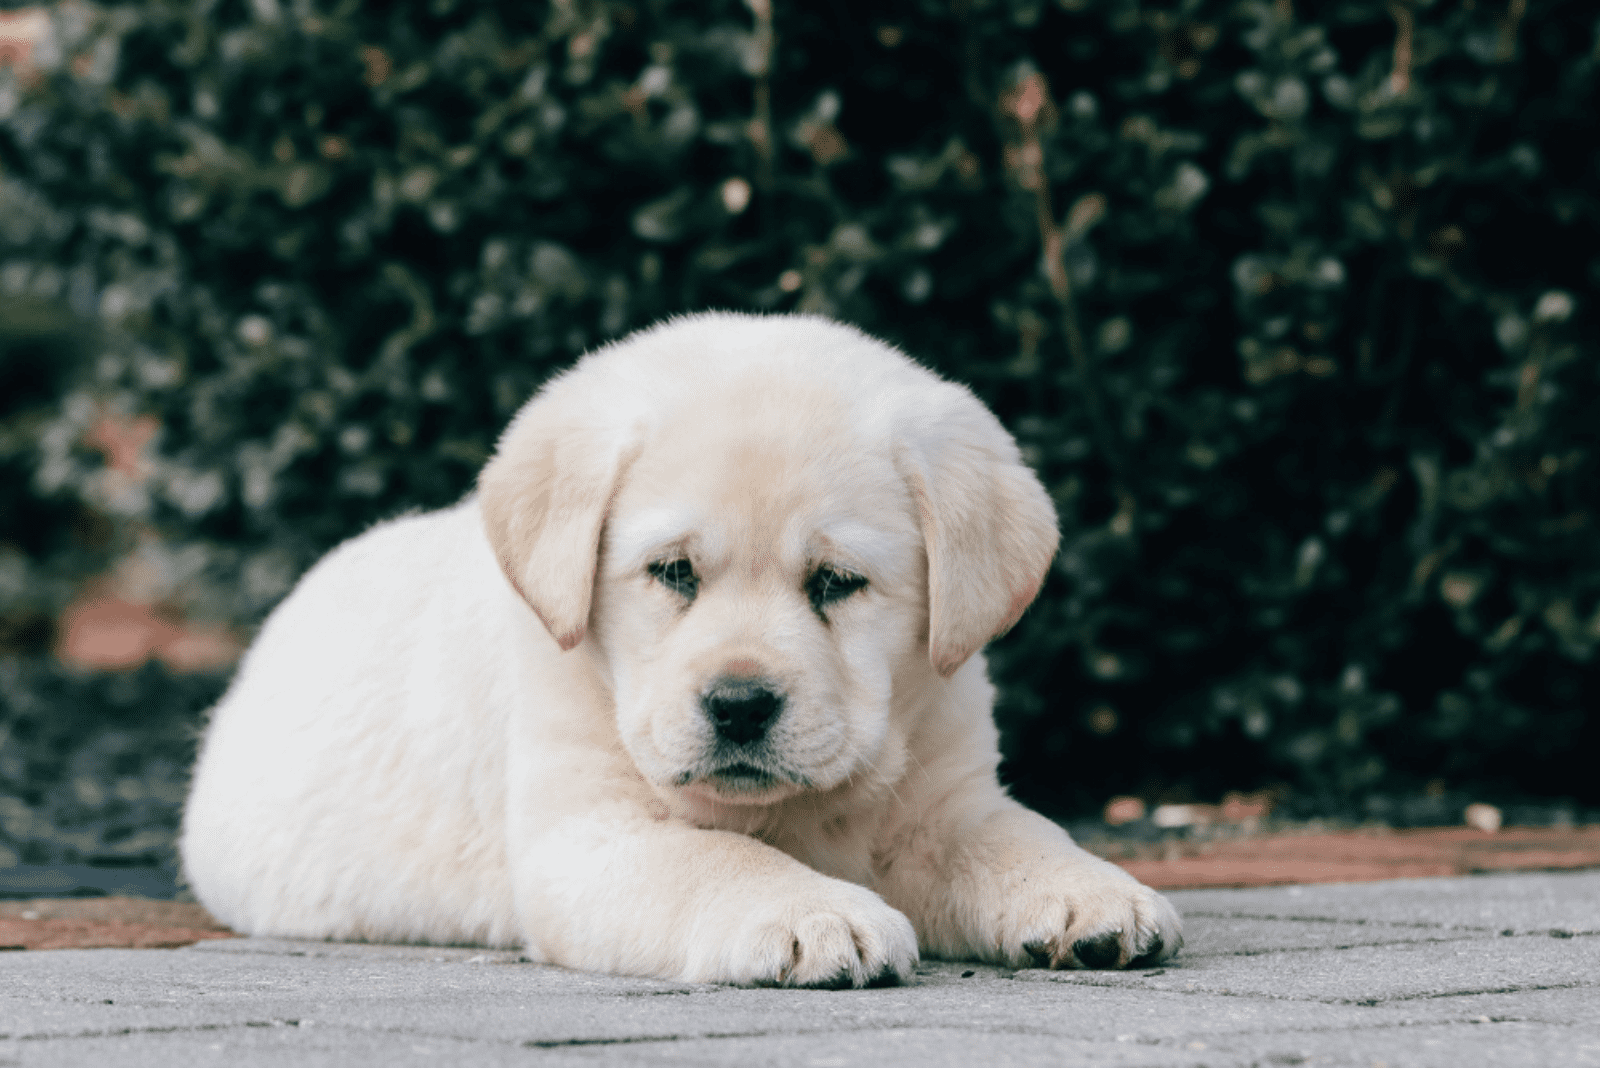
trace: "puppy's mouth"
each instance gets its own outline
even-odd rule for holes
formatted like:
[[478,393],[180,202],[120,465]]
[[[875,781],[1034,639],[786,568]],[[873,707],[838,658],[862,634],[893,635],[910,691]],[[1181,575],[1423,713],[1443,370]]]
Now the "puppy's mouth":
[[703,767],[688,771],[679,776],[676,785],[688,792],[737,804],[766,804],[805,789],[808,785],[803,779],[787,772],[735,759],[709,768]]
[[765,791],[780,781],[778,777],[767,770],[748,763],[738,762],[721,767],[708,775],[707,779],[723,790],[735,792]]

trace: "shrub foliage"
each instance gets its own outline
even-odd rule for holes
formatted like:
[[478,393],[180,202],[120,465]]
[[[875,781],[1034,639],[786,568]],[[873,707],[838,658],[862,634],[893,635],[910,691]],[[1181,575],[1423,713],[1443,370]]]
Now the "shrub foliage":
[[[253,625],[321,551],[382,517],[459,498],[509,415],[543,378],[591,346],[672,313],[709,307],[823,312],[858,324],[977,389],[1015,431],[1057,500],[1066,536],[1042,598],[993,656],[1016,791],[1048,809],[1085,809],[1119,790],[1215,792],[1281,780],[1322,804],[1426,781],[1600,800],[1588,757],[1600,744],[1600,582],[1594,286],[1600,279],[1597,15],[1582,0],[1227,0],[899,0],[871,5],[591,0],[487,4],[437,0],[155,0],[99,7],[62,3],[31,70],[0,71],[0,301],[5,302],[0,583],[12,656],[38,655],[25,622],[59,602],[62,577],[94,556],[86,514],[159,557],[171,604],[194,616]],[[84,437],[106,411],[157,417],[161,428],[138,479],[107,467]],[[82,373],[50,390],[53,357],[17,323],[22,310],[69,315],[82,337]]]

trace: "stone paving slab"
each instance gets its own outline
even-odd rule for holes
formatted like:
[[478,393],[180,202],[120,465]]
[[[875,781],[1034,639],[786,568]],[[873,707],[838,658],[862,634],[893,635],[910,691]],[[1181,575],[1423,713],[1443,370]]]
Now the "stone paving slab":
[[1600,1062],[1600,1045],[1592,1028],[1571,1028],[1556,1032],[1532,1025],[1452,1023],[1338,1033],[1296,1033],[1171,1044],[1130,1038],[1122,1042],[1094,1042],[1022,1033],[979,1034],[931,1026],[916,1031],[746,1036],[732,1034],[708,1039],[666,1039],[636,1043],[550,1047],[460,1040],[408,1033],[355,1033],[335,1028],[267,1027],[211,1033],[209,1042],[193,1043],[172,1034],[84,1040],[70,1048],[31,1051],[19,1063],[40,1068],[79,1068],[88,1064],[160,1065],[166,1068],[226,1064],[230,1068],[285,1065],[342,1068],[355,1064],[408,1066],[469,1064],[486,1066],[731,1065],[748,1068],[772,1065],[841,1068],[915,1065],[921,1068],[969,1068],[974,1065],[1108,1065],[1144,1068],[1203,1068],[1317,1065],[1357,1068],[1464,1068],[1475,1065],[1590,1068]]
[[1358,946],[1459,940],[1481,937],[1484,932],[1428,926],[1311,918],[1267,918],[1189,913],[1183,918],[1186,943],[1180,960],[1184,965],[1209,957],[1260,954],[1311,949],[1344,949]]
[[[1561,941],[1538,936],[1524,936],[1507,939],[1355,946],[1334,951],[1279,952],[1268,962],[1258,955],[1223,955],[1193,959],[1168,968],[1140,973],[1020,972],[1017,980],[1180,992],[1200,992],[1279,999],[1307,998],[1365,1004],[1439,996],[1446,987],[1453,993],[1493,992],[1511,988],[1553,989],[1593,985],[1600,974],[1600,937]],[[1596,1003],[1600,1006],[1600,987],[1596,987]]]
[[907,987],[856,992],[753,990],[582,974],[522,961],[520,954],[471,949],[232,939],[175,950],[70,950],[0,955],[0,1065],[183,1068],[188,1065],[723,1065],[1023,1065],[1258,1066],[1299,1064],[1439,1068],[1505,1065],[1600,1068],[1600,932],[1551,937],[1556,921],[1589,931],[1600,906],[1600,873],[1507,876],[1265,890],[1178,892],[1173,900],[1188,916],[1189,945],[1170,966],[1139,973],[1057,973],[930,961]]
[[[309,1053],[330,1043],[360,1050],[364,1058],[406,1052],[412,1045],[496,1057],[518,1050],[627,1053],[625,1060],[674,1060],[682,1050],[728,1046],[727,1061],[764,1062],[751,1054],[761,1047],[791,1053],[855,1048],[886,1041],[881,1056],[927,1045],[972,1055],[999,1048],[1026,1063],[1040,1049],[1095,1063],[1148,1063],[1193,1063],[1192,1050],[1244,1044],[1257,1056],[1294,1056],[1298,1045],[1322,1046],[1326,1035],[1427,1026],[1448,1029],[1490,1019],[1442,1000],[1415,1005],[1364,1007],[1309,999],[1279,1004],[1247,998],[1025,982],[1033,974],[939,964],[927,967],[919,985],[890,991],[846,992],[743,991],[585,977],[537,966],[498,968],[397,957],[404,974],[374,983],[371,975],[386,959],[375,954],[367,958],[313,958],[300,964],[317,970],[297,977],[289,967],[235,978],[213,971],[197,989],[172,986],[169,972],[148,998],[119,998],[100,1011],[78,999],[39,1029],[12,1036],[24,1063],[90,1063],[91,1051],[126,1044],[116,1062],[177,1063],[221,1045],[234,1062],[254,1063],[287,1044]],[[359,1014],[330,1012],[330,993],[360,989]],[[104,990],[126,985],[112,974]],[[929,1063],[958,1063],[957,1056]]]
[[[379,1030],[415,1029],[452,1038],[559,1045],[706,1037],[731,1033],[806,1033],[822,1028],[907,1030],[937,1023],[982,1032],[1032,1032],[1110,1041],[1136,1030],[1168,1039],[1211,1029],[1353,1026],[1376,1018],[1365,1006],[1309,998],[1283,1005],[1202,991],[1040,981],[1051,974],[936,962],[922,966],[917,984],[886,991],[818,992],[743,990],[583,975],[534,965],[507,968],[374,955],[368,959],[314,958],[268,964],[260,956],[245,970],[182,958],[164,973],[118,976],[118,961],[101,961],[98,986],[86,996],[34,974],[37,993],[57,1003],[33,1014],[29,1038],[90,1037],[123,1031],[163,1032],[210,1027],[269,1026],[291,1020],[298,1026],[354,1025],[329,1016],[330,997],[360,1006],[360,1027]],[[96,993],[115,993],[143,980],[140,994],[97,998]],[[1444,1006],[1427,1019],[1455,1020],[1461,1013]],[[1414,1020],[1416,1009],[1394,1018]]]
[[1341,1034],[1335,1045],[1316,1041],[1326,1036],[1295,1036],[1282,1042],[1265,1058],[1256,1058],[1251,1036],[1215,1041],[1203,1047],[1203,1064],[1316,1064],[1368,1068],[1374,1066],[1426,1065],[1447,1068],[1482,1065],[1498,1068],[1545,1068],[1552,1065],[1600,1065],[1600,1028],[1579,1026],[1556,1029],[1515,1021],[1495,1023],[1487,1020],[1479,1022],[1403,1026],[1390,1029],[1370,1028]]
[[1570,873],[1487,875],[1469,879],[1447,879],[1217,891],[1191,891],[1181,894],[1185,915],[1246,916],[1280,919],[1313,918],[1370,924],[1381,922],[1521,933],[1559,931],[1600,935],[1600,870]]
[[[923,986],[888,992],[818,994],[708,989],[645,999],[590,992],[591,1013],[572,1013],[585,995],[559,995],[520,1005],[481,990],[462,992],[449,981],[441,998],[418,988],[414,1000],[377,996],[390,1011],[375,1019],[330,1018],[322,1002],[322,1018],[205,1012],[192,1022],[104,1020],[101,1027],[60,1029],[49,1039],[37,1034],[0,1046],[0,1058],[27,1065],[111,1063],[135,1065],[384,1063],[559,1064],[1135,1064],[1146,1065],[1371,1063],[1451,1065],[1530,1063],[1584,1065],[1594,1030],[1564,1019],[1552,1028],[1537,1021],[1463,1013],[1460,1006],[1437,1004],[1364,1008],[1313,1001],[1274,1005],[1237,997],[1149,994],[1042,984],[1016,985],[995,974],[960,992],[957,966],[940,966],[950,998],[928,997]],[[316,1008],[320,992],[310,989],[294,996]],[[1486,1049],[1495,1049],[1493,1060],[1475,1059]],[[296,1009],[292,997],[277,1008]],[[426,967],[406,957],[406,968]]]

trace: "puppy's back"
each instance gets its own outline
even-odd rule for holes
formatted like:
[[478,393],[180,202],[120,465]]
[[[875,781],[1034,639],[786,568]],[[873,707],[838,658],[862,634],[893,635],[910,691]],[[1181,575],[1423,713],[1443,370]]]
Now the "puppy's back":
[[509,944],[516,941],[502,843],[500,715],[510,700],[500,665],[525,607],[508,592],[485,541],[475,500],[454,508],[388,522],[342,545],[317,564],[267,620],[226,695],[211,714],[185,812],[181,848],[186,875],[196,896],[218,919],[247,934]]

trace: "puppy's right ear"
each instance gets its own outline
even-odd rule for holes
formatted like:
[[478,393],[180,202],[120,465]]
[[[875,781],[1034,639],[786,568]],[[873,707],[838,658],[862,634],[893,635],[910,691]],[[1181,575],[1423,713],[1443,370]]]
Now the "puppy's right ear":
[[596,574],[602,528],[629,450],[614,426],[595,425],[566,414],[549,397],[533,400],[513,420],[479,479],[480,506],[488,539],[509,582],[530,606],[564,651],[575,647],[585,636]]

